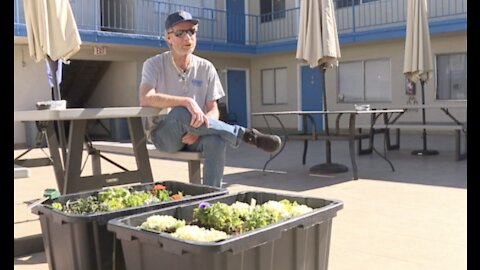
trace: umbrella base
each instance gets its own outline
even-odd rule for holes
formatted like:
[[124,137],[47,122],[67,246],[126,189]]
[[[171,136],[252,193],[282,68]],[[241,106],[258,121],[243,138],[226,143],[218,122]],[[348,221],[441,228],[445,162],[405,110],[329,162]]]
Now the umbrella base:
[[440,153],[436,150],[429,150],[423,149],[425,150],[415,150],[411,152],[412,155],[423,156],[439,155],[438,154]]
[[322,163],[324,164],[319,164],[314,166],[309,169],[310,173],[317,174],[331,174],[347,172],[348,168],[344,165],[336,163]]

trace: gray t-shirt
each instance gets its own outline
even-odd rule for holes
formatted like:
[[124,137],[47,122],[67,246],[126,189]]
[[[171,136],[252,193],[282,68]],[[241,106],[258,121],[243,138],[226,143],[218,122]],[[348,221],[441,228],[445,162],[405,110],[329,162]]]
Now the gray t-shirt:
[[[211,62],[205,59],[195,55],[191,55],[190,63],[185,74],[174,66],[171,52],[168,51],[161,54],[156,55],[146,60],[143,66],[141,83],[154,86],[156,92],[170,95],[192,97],[206,114],[206,102],[217,100],[225,95],[224,91],[215,68]],[[150,135],[151,129],[155,127],[161,119],[160,117],[148,118],[147,134]]]

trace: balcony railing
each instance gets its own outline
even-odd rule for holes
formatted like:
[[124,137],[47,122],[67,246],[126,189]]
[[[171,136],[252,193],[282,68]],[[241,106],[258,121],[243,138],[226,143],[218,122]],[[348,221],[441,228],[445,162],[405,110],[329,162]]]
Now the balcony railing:
[[[181,5],[150,0],[70,0],[74,15],[79,29],[85,31],[100,31],[125,33],[158,37],[163,34],[164,28],[163,23],[169,13],[182,9],[187,11],[200,20],[201,26],[197,35],[197,39],[211,42],[254,45],[261,45],[290,40],[296,40],[298,36],[299,8],[289,9],[268,14],[258,15],[238,13],[215,9]],[[336,18],[339,35],[385,28],[393,26],[404,26],[406,21],[407,5],[407,0],[386,0],[368,1],[336,0]],[[430,22],[462,18],[467,18],[467,0],[428,0],[429,18]],[[25,25],[25,19],[23,9],[23,0],[14,0],[14,25]]]

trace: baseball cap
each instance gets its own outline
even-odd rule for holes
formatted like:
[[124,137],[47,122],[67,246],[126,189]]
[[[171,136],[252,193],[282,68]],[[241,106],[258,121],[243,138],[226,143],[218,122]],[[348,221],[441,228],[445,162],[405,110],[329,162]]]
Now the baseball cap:
[[184,22],[190,22],[194,24],[194,25],[198,24],[199,21],[197,19],[193,19],[192,15],[188,12],[181,10],[183,11],[178,11],[169,15],[166,20],[165,23],[165,29],[168,29],[179,23]]

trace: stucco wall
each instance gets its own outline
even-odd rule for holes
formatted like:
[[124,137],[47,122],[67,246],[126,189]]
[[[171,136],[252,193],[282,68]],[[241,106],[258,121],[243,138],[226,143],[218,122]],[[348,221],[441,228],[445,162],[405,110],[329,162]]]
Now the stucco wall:
[[[299,79],[301,65],[295,59],[295,51],[287,54],[254,57],[251,62],[251,100],[252,112],[295,110],[301,108],[299,101],[301,86]],[[391,81],[392,103],[370,103],[373,107],[390,106],[401,106],[407,103],[408,97],[405,93],[405,85],[406,81],[403,72],[404,48],[404,39],[367,43],[355,43],[341,46],[341,57],[339,63],[351,61],[378,59],[390,59],[391,68]],[[288,105],[261,105],[261,69],[287,67],[289,101]],[[434,56],[434,66],[435,64],[435,55],[448,53],[467,52],[467,40],[465,32],[463,34],[436,36],[432,36],[432,49]],[[333,110],[347,110],[355,108],[353,103],[338,103],[337,98],[338,93],[337,76],[337,68],[326,70],[325,77],[328,109]],[[456,101],[440,101],[435,99],[436,75],[434,71],[432,78],[425,85],[425,104],[454,104]],[[449,121],[448,117],[438,109],[428,109],[426,113],[428,121]],[[402,121],[421,121],[421,109],[417,112],[410,111],[401,117]],[[466,119],[466,109],[450,109],[451,113],[461,121]],[[285,117],[286,128],[296,129],[299,125],[294,117]],[[254,116],[252,125],[261,128],[266,126],[262,118]],[[370,121],[368,116],[362,116],[357,119],[357,123],[366,124]],[[421,104],[421,88],[419,82],[417,86],[416,99]],[[347,126],[347,119],[340,123],[342,128]],[[275,127],[279,126],[273,120],[271,124]],[[333,123],[335,115],[328,120]]]
[[[340,60],[340,66],[343,61],[350,61],[374,59],[390,59],[391,69],[391,79],[392,103],[370,103],[371,106],[380,107],[383,105],[392,106],[401,106],[407,103],[408,97],[405,93],[405,86],[406,80],[403,72],[404,50],[404,40],[400,39],[367,44],[357,43],[341,47],[342,58]],[[439,54],[463,52],[467,51],[465,34],[458,35],[438,36],[433,36],[431,41],[434,66],[436,65],[435,55]],[[350,103],[337,103],[337,70],[327,71],[327,73],[334,75],[326,77],[329,108],[337,110],[352,109],[354,104]],[[446,101],[436,100],[436,81],[437,75],[434,70],[431,78],[425,85],[425,104],[454,104],[456,101]],[[449,121],[448,117],[438,109],[428,109],[426,112],[427,121]],[[421,109],[417,112],[411,111],[405,113],[400,120],[405,121],[421,121]],[[459,120],[464,121],[466,117],[465,109],[450,109],[453,115],[458,116]],[[421,105],[421,88],[420,83],[417,83],[416,99]],[[367,123],[369,117],[363,117],[360,122]],[[333,88],[328,88],[329,84]]]
[[[268,55],[242,55],[196,51],[198,55],[208,59],[216,66],[220,77],[224,78],[226,68],[239,68],[246,69],[249,75],[247,84],[247,88],[249,92],[250,112],[297,110],[301,108],[299,100],[301,86],[299,80],[301,64],[295,60],[295,51],[284,53]],[[87,102],[89,107],[120,106],[137,106],[138,96],[137,92],[141,77],[142,66],[145,59],[165,50],[153,47],[138,47],[114,45],[107,45],[107,55],[97,57],[93,53],[93,44],[82,44],[82,49],[71,59],[112,61],[110,68],[97,87],[91,99]],[[45,62],[34,63],[28,54],[28,45],[14,45],[14,110],[35,109],[35,102],[42,100],[49,100],[51,94],[46,74]],[[341,46],[341,55],[340,64],[345,61],[387,58],[391,60],[392,103],[387,104],[383,103],[372,104],[372,106],[393,105],[401,106],[406,104],[408,98],[405,94],[405,78],[403,74],[403,62],[404,40],[400,39],[369,43],[355,43]],[[287,67],[288,105],[261,105],[261,69]],[[467,40],[466,33],[432,36],[432,49],[434,54],[467,52]],[[328,108],[332,110],[352,109],[354,104],[348,103],[337,104],[337,72],[335,68],[326,71],[326,83]],[[435,101],[435,73],[432,79],[426,84],[425,93],[426,104],[449,104],[455,101]],[[25,142],[25,131],[23,123],[14,123],[14,144]],[[434,121],[440,121],[447,120],[446,116],[439,110],[427,111],[427,119]],[[250,117],[252,127],[265,127],[265,123],[261,117]],[[421,120],[421,114],[413,112],[407,112],[403,120]],[[288,128],[296,129],[299,123],[293,116],[284,122]],[[461,120],[465,120],[466,116],[465,110],[453,109],[450,111]],[[420,85],[417,85],[417,94],[416,99],[421,103]],[[368,118],[360,118],[359,123],[367,123]],[[346,126],[346,122],[342,122],[342,127]],[[272,123],[275,128],[276,123]]]
[[[43,61],[36,63],[29,55],[29,51],[27,46],[14,46],[14,85],[13,89],[14,93],[14,110],[35,110],[36,102],[41,101],[51,100],[51,89],[48,82],[46,63],[47,62]],[[26,142],[25,129],[25,124],[22,122],[14,122],[14,144],[17,142]]]
[[[138,106],[138,87],[140,83],[143,63],[147,58],[164,51],[164,48],[146,47],[118,46],[107,45],[107,55],[94,55],[93,47],[102,45],[84,43],[81,50],[72,57],[71,61],[82,60],[111,61],[110,66],[85,105],[87,107]],[[36,101],[51,100],[51,94],[46,73],[45,62],[36,63],[28,56],[28,45],[15,45],[14,56],[14,110],[34,110]],[[227,55],[217,55],[206,52],[198,52],[199,56],[209,59],[216,66],[220,77],[224,76],[224,71],[229,68],[242,68],[249,69],[250,65],[249,59],[244,57],[234,57]],[[19,145],[26,141],[24,124],[15,122],[14,129],[14,145]]]
[[[257,57],[253,59],[252,58],[251,71],[251,112],[278,111],[298,110],[298,87],[297,70],[299,65],[295,59],[294,53],[288,53],[286,54],[278,54],[266,57]],[[288,102],[287,104],[275,105],[262,105],[262,92],[261,71],[264,69],[269,69],[272,68],[287,68],[287,80]],[[252,126],[257,127],[264,127],[265,123],[262,117],[252,117]],[[296,127],[296,118],[288,117],[284,119],[286,125],[290,127]],[[279,125],[272,120],[272,127],[279,127]]]

